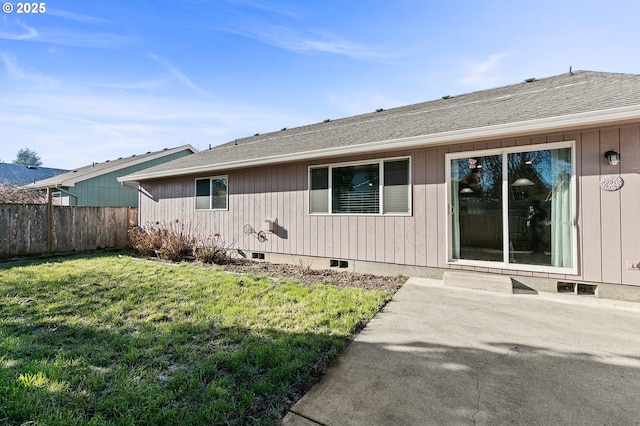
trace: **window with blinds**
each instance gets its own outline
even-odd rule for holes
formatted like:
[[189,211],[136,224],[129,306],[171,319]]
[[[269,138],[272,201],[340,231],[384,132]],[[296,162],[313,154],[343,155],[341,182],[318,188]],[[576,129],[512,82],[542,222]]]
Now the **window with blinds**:
[[310,196],[310,214],[410,214],[410,165],[409,158],[395,159],[353,164],[340,164],[328,166],[315,167],[309,168]]

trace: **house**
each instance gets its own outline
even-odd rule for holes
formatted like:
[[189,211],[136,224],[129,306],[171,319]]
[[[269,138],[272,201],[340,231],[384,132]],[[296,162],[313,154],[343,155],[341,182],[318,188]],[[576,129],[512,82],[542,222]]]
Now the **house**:
[[67,170],[62,169],[50,168],[38,166],[0,163],[0,184],[8,184],[16,186],[21,186],[33,183],[36,181],[45,179],[67,172]]
[[465,281],[477,286],[491,285],[487,276],[538,291],[567,291],[640,301],[640,75],[577,71],[548,78],[530,79],[517,84],[387,110],[239,139],[181,159],[119,178],[123,182],[137,182],[140,186],[140,223],[179,221],[191,223],[203,233],[217,233],[253,258],[281,262],[313,261],[316,267],[342,266],[356,271],[444,277],[446,282]]
[[46,179],[40,180],[27,186],[31,188],[40,189],[51,189],[56,204],[66,206],[138,207],[137,185],[121,185],[117,178],[193,154],[197,150],[188,144],[174,148],[162,150],[99,163],[95,163]]

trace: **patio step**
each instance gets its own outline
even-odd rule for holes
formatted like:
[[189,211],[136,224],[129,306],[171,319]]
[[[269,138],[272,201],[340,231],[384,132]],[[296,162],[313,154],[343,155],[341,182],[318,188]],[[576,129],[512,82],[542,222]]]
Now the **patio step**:
[[466,288],[470,289],[491,291],[503,293],[513,294],[513,286],[511,278],[505,275],[481,273],[464,271],[444,271],[443,282],[445,286]]

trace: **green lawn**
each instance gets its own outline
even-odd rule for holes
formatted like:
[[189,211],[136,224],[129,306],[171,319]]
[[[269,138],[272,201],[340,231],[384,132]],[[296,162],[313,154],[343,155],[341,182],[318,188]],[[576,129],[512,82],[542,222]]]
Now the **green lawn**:
[[184,263],[176,265],[132,259],[127,255],[110,254],[65,258],[37,262],[0,264],[0,424],[72,425],[77,424],[173,425],[180,424],[276,424],[295,399],[315,381],[325,365],[335,359],[358,324],[374,315],[391,295],[383,292],[350,288],[337,288],[330,285],[309,286],[290,280],[228,274],[217,268]]

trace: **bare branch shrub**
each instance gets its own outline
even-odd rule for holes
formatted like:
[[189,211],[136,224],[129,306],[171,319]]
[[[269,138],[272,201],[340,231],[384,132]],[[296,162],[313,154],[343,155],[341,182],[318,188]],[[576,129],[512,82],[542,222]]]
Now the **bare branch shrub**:
[[309,274],[311,270],[311,267],[313,262],[311,259],[307,259],[299,257],[294,261],[301,276],[304,276]]
[[190,225],[181,223],[177,220],[174,222],[164,224],[157,222],[154,224],[148,224],[140,228],[133,230],[130,234],[130,241],[131,247],[138,251],[142,256],[156,256],[161,259],[172,261],[180,261],[191,256],[196,240],[191,231]]
[[44,204],[47,202],[46,197],[46,193],[40,190],[22,187],[6,183],[0,183],[0,203],[17,204]]
[[231,246],[227,245],[225,241],[221,240],[220,235],[216,233],[212,236],[207,237],[197,242],[193,249],[193,253],[196,260],[203,263],[224,264],[228,263],[230,259],[229,251]]
[[152,223],[131,230],[129,234],[130,246],[144,256],[155,256],[161,259],[170,261],[195,260],[205,263],[225,264],[229,262],[231,246],[226,244],[217,233],[203,238],[193,231],[190,225],[181,223],[177,220],[170,223]]

